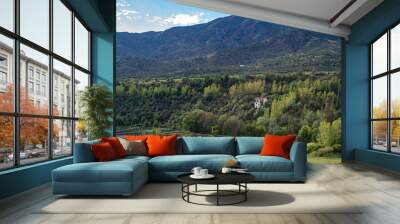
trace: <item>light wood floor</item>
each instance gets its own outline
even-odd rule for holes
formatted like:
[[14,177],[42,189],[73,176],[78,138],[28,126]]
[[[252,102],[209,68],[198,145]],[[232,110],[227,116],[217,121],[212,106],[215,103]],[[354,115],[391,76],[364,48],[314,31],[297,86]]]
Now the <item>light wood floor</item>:
[[333,192],[350,203],[353,201],[361,201],[368,205],[363,208],[361,213],[353,214],[150,214],[37,214],[33,212],[37,207],[54,200],[49,186],[43,186],[29,192],[24,193],[12,198],[0,202],[0,223],[5,223],[9,224],[14,223],[43,224],[57,223],[112,224],[187,224],[218,224],[222,223],[237,224],[253,224],[267,223],[271,224],[280,223],[302,223],[306,224],[321,223],[359,223],[400,224],[400,175],[392,173],[360,164],[350,163],[343,165],[310,165],[309,178],[308,182],[316,183]]

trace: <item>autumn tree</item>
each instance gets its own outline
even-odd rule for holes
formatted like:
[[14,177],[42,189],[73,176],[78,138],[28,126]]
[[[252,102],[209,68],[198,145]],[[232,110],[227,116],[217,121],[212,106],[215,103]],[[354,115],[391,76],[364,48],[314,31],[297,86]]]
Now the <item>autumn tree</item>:
[[[3,148],[12,148],[13,144],[13,122],[12,117],[8,116],[0,116],[0,147]],[[10,85],[6,87],[6,92],[0,94],[0,111],[5,112],[13,112],[14,102],[13,91],[13,87],[14,86]]]
[[[26,145],[46,144],[48,137],[48,119],[42,118],[38,118],[26,117],[24,116],[20,118],[20,148],[24,149]],[[25,88],[21,87],[20,90],[20,103],[21,113],[26,114],[35,114],[46,115],[48,112],[48,106],[42,106],[47,104],[34,105],[33,101],[30,100]],[[2,128],[0,130],[0,146],[8,148],[12,148],[13,144],[13,124],[11,116],[0,116],[0,124]],[[9,85],[7,88],[5,93],[0,94],[0,105],[1,111],[8,112],[13,112],[14,102],[13,94],[14,90],[12,85]],[[59,128],[55,125],[53,129],[53,138],[56,138],[59,134]],[[54,112],[57,113],[57,110]]]

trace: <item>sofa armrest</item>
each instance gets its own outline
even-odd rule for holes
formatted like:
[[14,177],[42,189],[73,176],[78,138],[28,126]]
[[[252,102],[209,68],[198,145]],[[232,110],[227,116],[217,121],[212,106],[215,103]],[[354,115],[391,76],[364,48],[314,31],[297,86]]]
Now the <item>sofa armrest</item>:
[[95,140],[97,141],[93,141],[81,143],[77,143],[74,145],[73,162],[74,163],[80,163],[95,162],[96,160],[91,150],[91,145],[99,143],[101,141]]
[[294,169],[293,174],[294,172],[294,180],[297,181],[304,181],[306,180],[307,166],[307,150],[306,145],[304,142],[300,142],[296,141],[297,142],[294,142],[291,148],[290,155],[290,159],[293,163]]

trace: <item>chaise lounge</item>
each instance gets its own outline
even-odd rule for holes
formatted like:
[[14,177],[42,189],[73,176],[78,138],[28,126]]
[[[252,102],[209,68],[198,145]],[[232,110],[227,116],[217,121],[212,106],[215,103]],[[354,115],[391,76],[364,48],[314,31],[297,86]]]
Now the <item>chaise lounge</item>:
[[76,144],[73,164],[54,169],[52,173],[54,194],[79,195],[132,195],[142,186],[149,181],[154,182],[175,181],[178,175],[190,172],[192,168],[198,166],[206,168],[213,172],[218,172],[230,160],[236,160],[242,168],[247,168],[250,173],[254,175],[258,182],[306,182],[307,154],[305,144],[301,142],[294,142],[290,151],[290,159],[274,156],[259,156],[260,151],[263,146],[263,137],[182,137],[177,140],[176,149],[177,155],[159,156],[151,158],[146,156],[129,156],[116,160],[104,162],[97,162],[91,150],[91,145],[100,142],[96,141]]

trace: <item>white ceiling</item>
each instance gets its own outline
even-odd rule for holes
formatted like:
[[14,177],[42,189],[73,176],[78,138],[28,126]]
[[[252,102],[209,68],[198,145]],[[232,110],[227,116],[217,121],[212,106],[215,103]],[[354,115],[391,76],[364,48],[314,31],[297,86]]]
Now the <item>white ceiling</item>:
[[[226,13],[260,20],[315,31],[347,38],[351,31],[350,26],[378,5],[384,1],[382,0],[293,0],[172,0],[180,3]],[[347,9],[339,13],[343,8]],[[345,7],[349,4],[349,7]]]
[[267,8],[304,16],[307,16],[319,19],[323,19],[328,21],[348,3],[351,1],[349,0],[252,0],[248,1],[244,0],[225,0],[228,2],[233,2],[243,4],[251,5],[257,7]]

